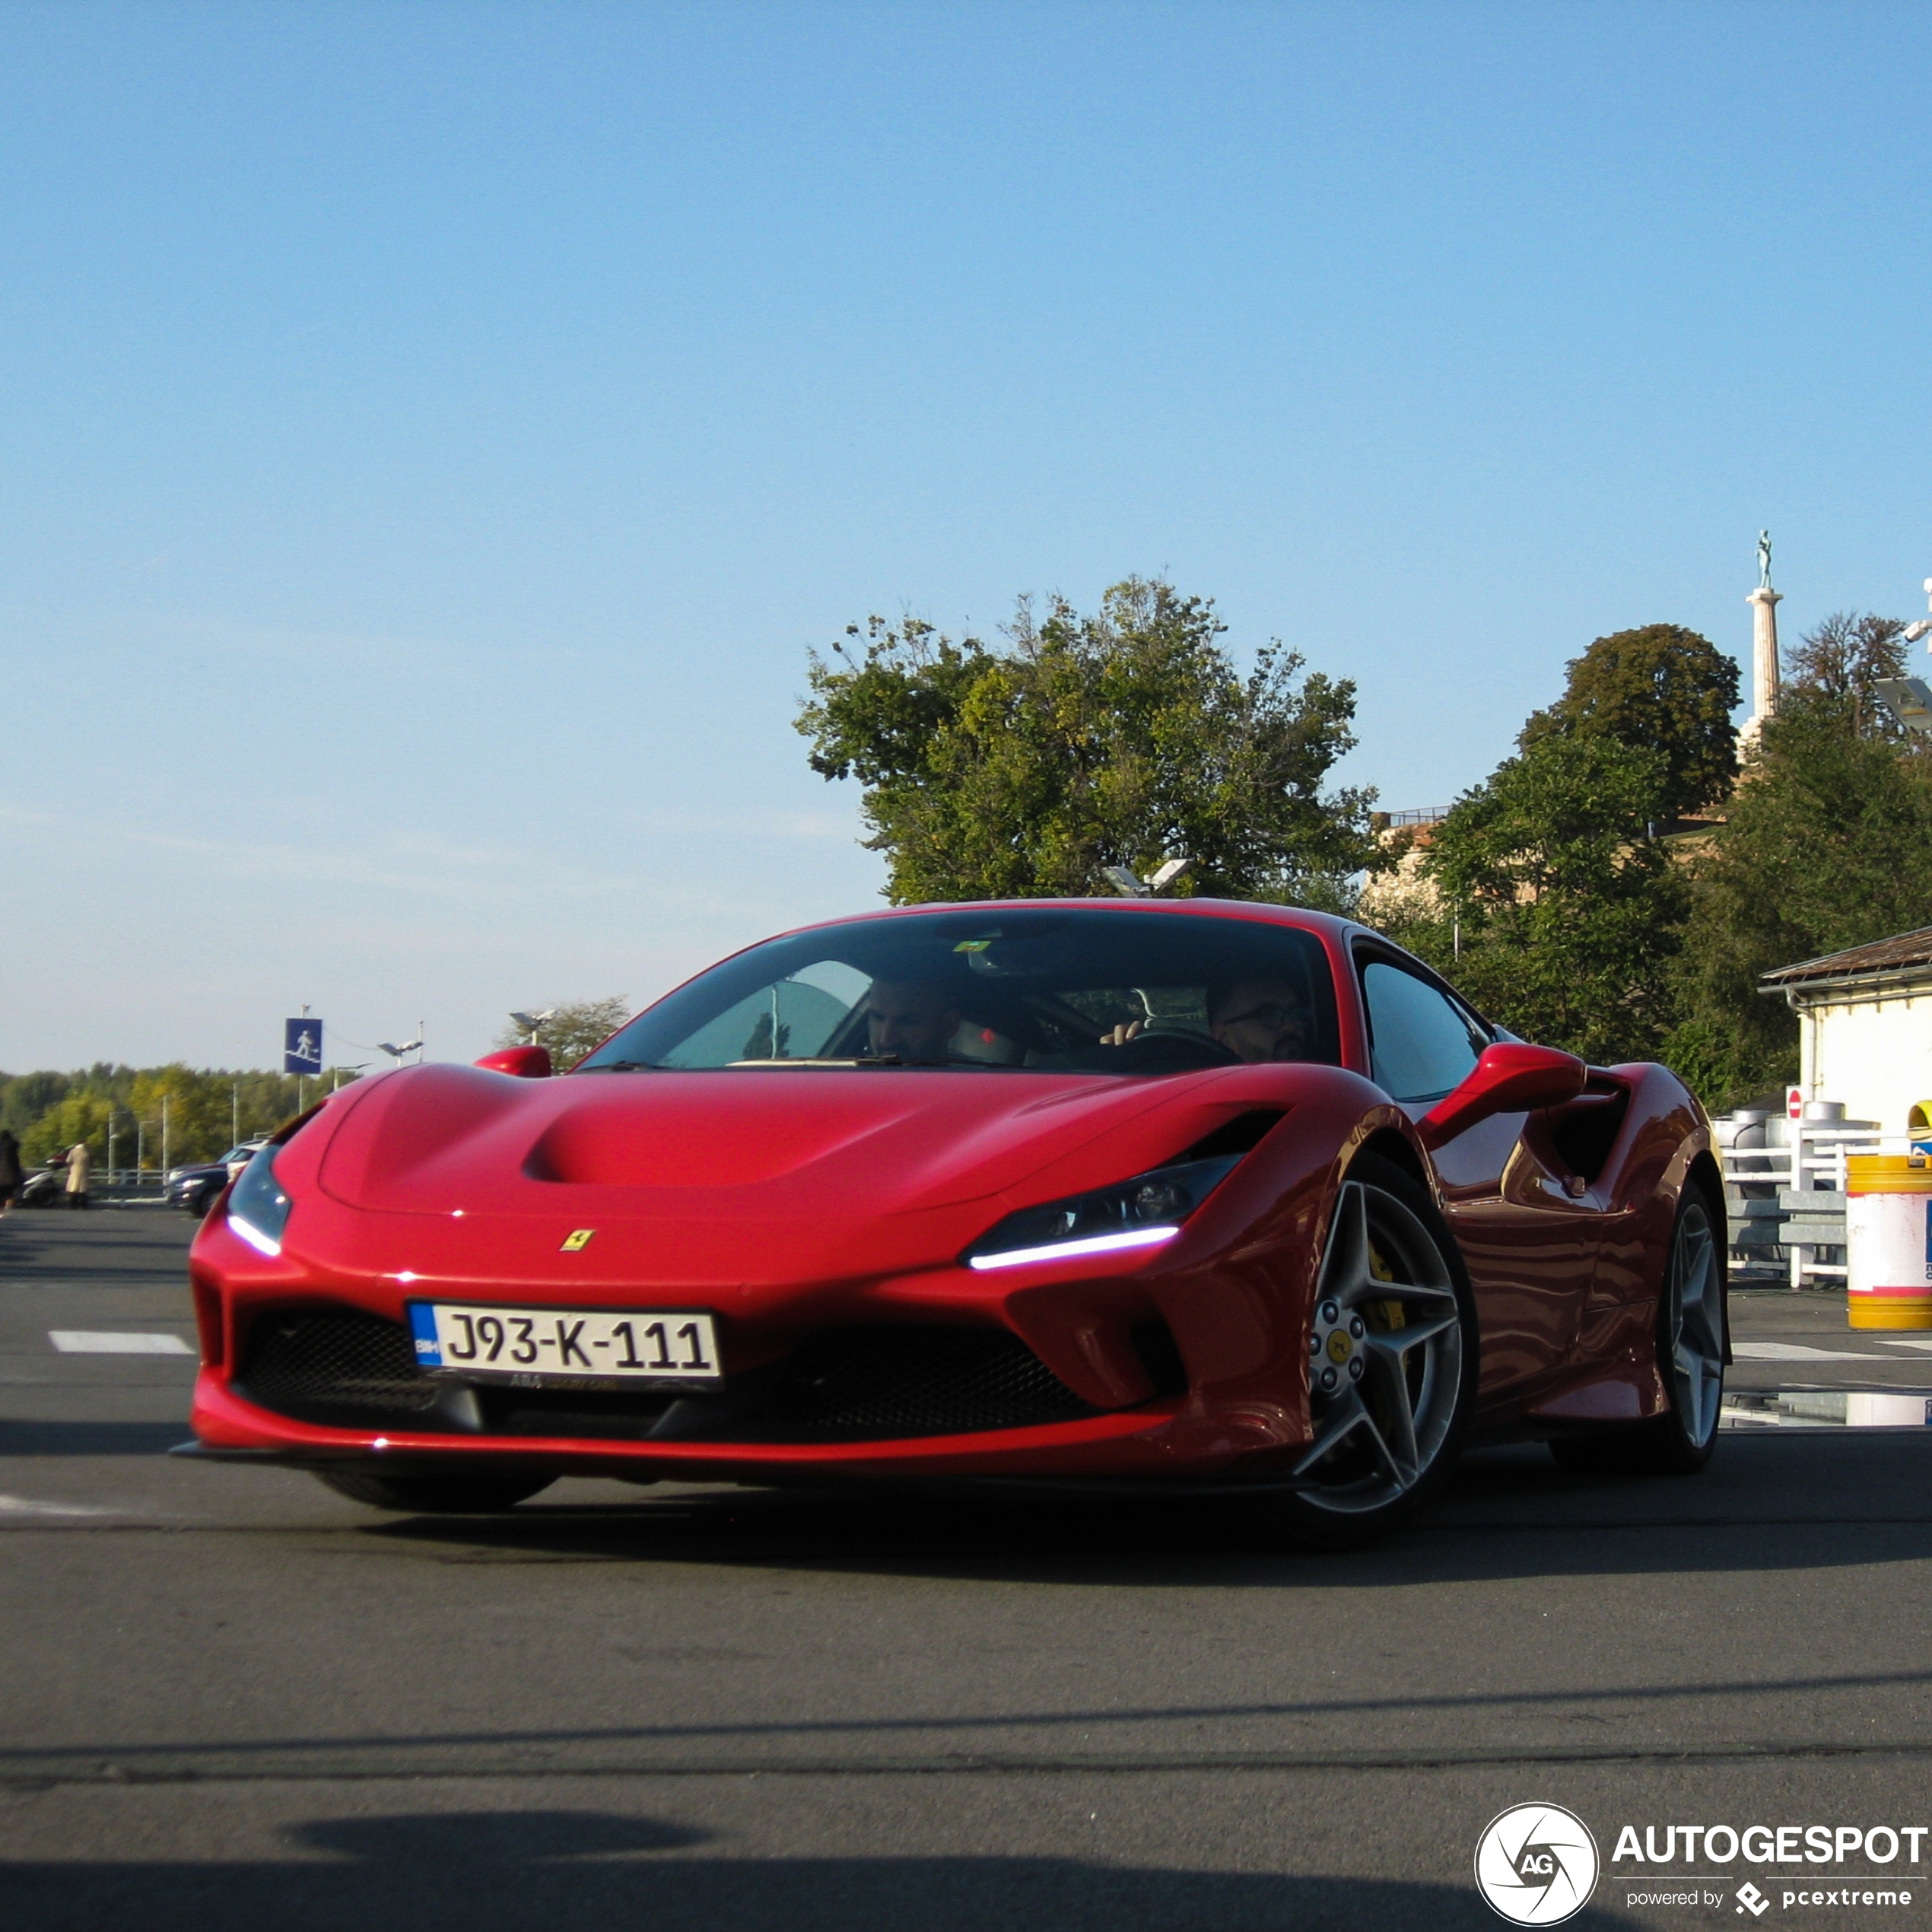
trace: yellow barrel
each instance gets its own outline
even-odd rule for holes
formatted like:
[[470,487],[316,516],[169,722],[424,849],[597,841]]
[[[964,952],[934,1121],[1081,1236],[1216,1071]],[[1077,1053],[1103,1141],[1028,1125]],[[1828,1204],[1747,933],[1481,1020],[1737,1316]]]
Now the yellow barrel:
[[1854,1330],[1932,1330],[1932,1158],[1916,1153],[1909,1156],[1851,1154],[1847,1156],[1848,1320]]

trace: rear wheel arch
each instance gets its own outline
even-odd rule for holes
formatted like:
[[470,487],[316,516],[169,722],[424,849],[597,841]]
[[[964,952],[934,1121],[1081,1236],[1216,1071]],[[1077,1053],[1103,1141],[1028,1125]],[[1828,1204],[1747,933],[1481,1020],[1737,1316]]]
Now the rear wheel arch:
[[1708,1150],[1701,1150],[1691,1161],[1686,1175],[1685,1187],[1697,1187],[1704,1193],[1714,1215],[1722,1216],[1724,1212],[1724,1196],[1721,1171],[1715,1158]]

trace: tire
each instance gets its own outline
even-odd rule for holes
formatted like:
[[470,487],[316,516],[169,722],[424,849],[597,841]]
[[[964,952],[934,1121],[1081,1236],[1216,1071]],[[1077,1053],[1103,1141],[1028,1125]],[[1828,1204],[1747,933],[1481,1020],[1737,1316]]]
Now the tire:
[[495,1513],[507,1511],[550,1486],[556,1479],[550,1475],[444,1473],[393,1476],[360,1470],[332,1470],[313,1472],[325,1486],[355,1501],[384,1510],[431,1514]]
[[1657,1359],[1670,1404],[1663,1415],[1635,1427],[1551,1440],[1549,1448],[1560,1466],[1578,1473],[1644,1476],[1688,1475],[1704,1468],[1715,1450],[1722,1399],[1727,1317],[1724,1245],[1717,1232],[1719,1222],[1702,1185],[1688,1185],[1680,1200],[1659,1293],[1656,1339]]
[[1471,1422],[1476,1390],[1479,1339],[1473,1295],[1454,1238],[1425,1190],[1400,1166],[1364,1152],[1348,1168],[1337,1195],[1311,1317],[1308,1343],[1314,1441],[1292,1470],[1311,1486],[1260,1505],[1276,1530],[1303,1544],[1327,1548],[1357,1547],[1384,1534],[1427,1505],[1450,1476]]

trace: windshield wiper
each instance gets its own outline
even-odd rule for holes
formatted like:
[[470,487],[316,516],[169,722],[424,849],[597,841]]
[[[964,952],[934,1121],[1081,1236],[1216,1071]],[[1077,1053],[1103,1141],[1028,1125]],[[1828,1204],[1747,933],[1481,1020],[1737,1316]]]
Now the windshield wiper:
[[907,1064],[898,1055],[865,1056],[825,1057],[811,1056],[752,1058],[727,1063],[726,1070],[795,1069],[847,1069],[879,1066],[895,1066]]
[[640,1070],[667,1070],[657,1063],[629,1060],[599,1062],[594,1065],[581,1067],[572,1070],[586,1072]]

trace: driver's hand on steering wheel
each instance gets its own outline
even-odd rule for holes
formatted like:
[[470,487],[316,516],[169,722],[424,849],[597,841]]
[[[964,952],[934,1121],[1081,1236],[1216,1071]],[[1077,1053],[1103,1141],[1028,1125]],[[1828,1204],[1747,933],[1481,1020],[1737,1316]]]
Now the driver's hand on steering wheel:
[[1130,1023],[1119,1024],[1101,1036],[1098,1044],[1107,1046],[1121,1046],[1141,1035],[1145,1022],[1137,1020]]

